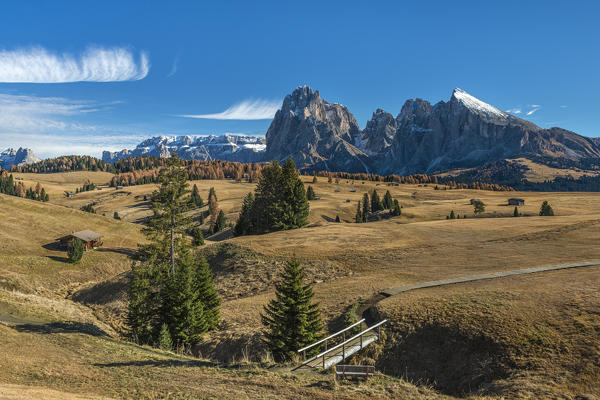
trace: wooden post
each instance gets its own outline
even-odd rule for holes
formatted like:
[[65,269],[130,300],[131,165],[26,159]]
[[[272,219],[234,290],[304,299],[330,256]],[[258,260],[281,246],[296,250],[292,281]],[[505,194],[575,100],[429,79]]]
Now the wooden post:
[[306,361],[306,350],[303,350],[303,360]]
[[322,358],[322,368],[325,369],[325,355],[323,355]]
[[343,360],[345,360],[345,343],[342,344],[343,354]]
[[360,335],[360,349],[364,348],[363,347],[363,335]]

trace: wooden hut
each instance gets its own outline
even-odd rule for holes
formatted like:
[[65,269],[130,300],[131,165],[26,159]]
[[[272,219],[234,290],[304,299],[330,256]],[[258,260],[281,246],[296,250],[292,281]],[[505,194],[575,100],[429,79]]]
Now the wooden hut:
[[510,198],[508,201],[508,205],[520,206],[524,206],[525,200],[520,198]]
[[85,231],[74,232],[68,235],[61,237],[57,239],[64,247],[68,246],[71,241],[75,238],[80,239],[83,243],[85,250],[89,250],[94,248],[99,247],[103,244],[101,240],[103,235],[97,233],[90,230],[83,230]]

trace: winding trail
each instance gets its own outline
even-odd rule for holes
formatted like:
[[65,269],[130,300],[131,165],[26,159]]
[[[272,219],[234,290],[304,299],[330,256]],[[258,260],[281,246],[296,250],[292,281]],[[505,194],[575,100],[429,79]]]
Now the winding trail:
[[467,282],[491,279],[517,275],[522,275],[557,270],[595,266],[600,266],[600,261],[590,261],[588,262],[584,262],[538,267],[516,270],[493,273],[474,275],[462,277],[444,279],[440,280],[419,283],[394,287],[385,290],[381,292],[385,297],[393,296],[405,292],[418,289],[434,287]]

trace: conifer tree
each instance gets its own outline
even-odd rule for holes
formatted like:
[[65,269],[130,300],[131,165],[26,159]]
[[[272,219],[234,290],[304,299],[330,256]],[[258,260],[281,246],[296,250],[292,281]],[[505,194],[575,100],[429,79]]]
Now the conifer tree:
[[224,214],[223,210],[220,210],[215,222],[213,229],[213,233],[216,233],[222,231],[226,226],[226,218]]
[[392,209],[390,210],[390,214],[393,216],[400,216],[401,214],[401,208],[397,199],[394,199]]
[[202,233],[202,229],[198,226],[192,229],[192,245],[195,246],[200,246],[204,245],[204,238]]
[[168,267],[161,268],[146,264],[134,265],[133,264],[129,281],[128,289],[129,307],[128,305],[127,323],[131,335],[136,342],[141,343],[151,343],[155,328],[160,320],[159,317],[160,299],[158,293],[163,280],[162,274]]
[[210,195],[214,196],[214,200],[217,201],[218,201],[214,187],[211,187],[209,190],[209,198],[212,196]]
[[313,291],[310,284],[304,284],[305,274],[298,260],[294,258],[287,263],[281,275],[281,280],[276,286],[276,298],[270,301],[264,308],[264,312],[261,316],[262,322],[266,329],[264,333],[264,339],[276,361],[286,361],[291,360],[299,349],[320,339],[323,326],[321,320],[318,304],[313,303]]
[[548,201],[544,201],[542,204],[539,215],[542,216],[554,216],[554,212]]
[[204,316],[206,324],[208,330],[216,329],[218,325],[220,316],[219,308],[221,304],[221,301],[214,285],[213,276],[207,261],[203,256],[197,261],[196,268],[196,280],[198,299],[204,306]]
[[199,193],[199,192],[198,188],[196,184],[194,184],[192,192],[190,196],[190,201],[193,207],[202,207],[203,205],[203,201]]
[[171,337],[168,327],[166,323],[163,323],[160,330],[158,340],[158,347],[163,350],[170,351],[171,351],[173,347],[173,343]]
[[391,210],[393,206],[393,200],[390,192],[387,190],[384,196],[383,201],[383,208]]
[[519,217],[519,214],[518,207],[515,206],[514,209],[513,213],[513,217]]
[[164,264],[168,261],[170,265],[170,273],[175,274],[175,259],[178,254],[184,252],[187,245],[186,234],[192,221],[184,214],[189,208],[189,203],[184,197],[187,192],[186,173],[179,158],[174,155],[168,159],[165,167],[160,170],[158,179],[160,183],[159,189],[153,192],[151,201],[153,214],[148,220],[147,225],[142,231],[151,243],[140,247],[139,258],[157,264]]
[[314,191],[312,187],[312,186],[309,185],[306,191],[306,196],[307,200],[315,200],[316,196]]
[[76,236],[70,243],[68,249],[68,257],[70,261],[70,262],[75,263],[79,262],[82,258],[84,250],[83,242],[78,238]]
[[241,210],[238,219],[234,228],[234,232],[236,236],[245,235],[254,231],[252,217],[252,212],[254,201],[254,196],[251,192],[246,195],[243,201]]
[[335,221],[336,223],[340,223],[341,221],[339,215],[336,215]]
[[451,212],[449,216],[449,219],[456,219],[456,218],[455,214],[453,210],[451,210]]
[[383,209],[381,201],[378,194],[375,188],[372,192],[371,197],[371,210],[372,212],[376,212],[382,209]]
[[315,184],[318,182],[317,174],[316,171],[313,171],[313,178],[312,183]]
[[363,222],[367,222],[369,216],[371,211],[370,208],[370,204],[369,197],[367,193],[366,192],[363,196],[362,207],[363,205],[362,218]]
[[478,200],[480,201],[475,201],[473,202],[474,210],[474,214],[477,215],[483,213],[485,210],[485,205],[482,201]]
[[282,179],[279,196],[281,215],[279,223],[275,224],[275,228],[283,230],[298,228],[307,224],[309,212],[309,205],[303,183],[299,176],[293,159],[290,157],[284,163],[282,167]]
[[113,215],[113,218],[116,220],[121,220],[120,216],[116,210]]
[[357,206],[357,210],[355,216],[355,222],[357,223],[361,223],[363,222],[362,209],[361,205],[361,201],[358,201]]

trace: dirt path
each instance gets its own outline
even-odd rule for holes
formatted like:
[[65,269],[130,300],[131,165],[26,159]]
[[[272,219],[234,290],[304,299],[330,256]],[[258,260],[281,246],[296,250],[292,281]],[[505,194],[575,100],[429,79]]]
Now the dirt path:
[[474,281],[491,279],[516,275],[522,275],[548,271],[595,266],[600,265],[600,261],[591,261],[589,262],[583,262],[568,264],[538,267],[516,270],[485,274],[473,275],[469,276],[445,279],[395,287],[384,290],[382,294],[387,297],[413,290],[446,285]]

